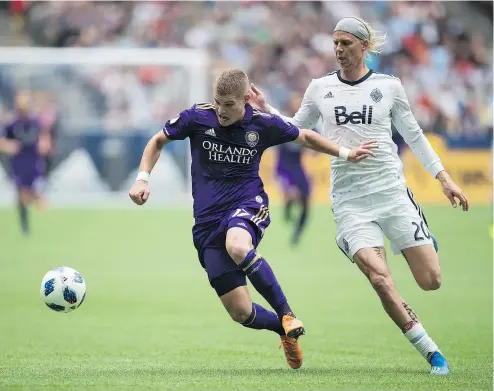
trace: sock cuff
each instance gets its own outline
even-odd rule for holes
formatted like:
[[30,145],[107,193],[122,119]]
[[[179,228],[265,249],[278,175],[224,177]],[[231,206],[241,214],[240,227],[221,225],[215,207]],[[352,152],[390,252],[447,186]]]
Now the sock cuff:
[[242,269],[245,273],[259,258],[260,260],[260,256],[257,252],[256,249],[251,249],[248,253],[243,261],[238,265],[240,269]]
[[426,332],[423,326],[419,323],[415,323],[412,328],[405,333],[406,338],[411,341],[418,339],[416,338],[420,338],[426,334]]
[[252,311],[249,317],[243,322],[242,323],[243,326],[248,326],[253,323],[256,317],[257,311],[255,306],[253,302],[252,307]]

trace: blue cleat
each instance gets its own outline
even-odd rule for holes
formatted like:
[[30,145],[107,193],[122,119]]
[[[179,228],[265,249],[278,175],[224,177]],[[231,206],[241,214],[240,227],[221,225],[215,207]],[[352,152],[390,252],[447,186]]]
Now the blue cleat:
[[432,233],[431,234],[431,238],[433,242],[433,244],[436,252],[437,254],[439,249],[438,247],[438,243],[436,239]]
[[450,371],[449,368],[447,361],[443,355],[438,351],[432,353],[429,359],[429,361],[431,365],[431,370],[430,374],[435,375],[448,375]]

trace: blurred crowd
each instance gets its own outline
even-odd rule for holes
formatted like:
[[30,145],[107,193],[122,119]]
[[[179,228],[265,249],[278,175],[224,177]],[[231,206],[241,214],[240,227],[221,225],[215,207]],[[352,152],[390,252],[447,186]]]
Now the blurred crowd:
[[[395,75],[402,80],[417,119],[425,131],[439,133],[451,138],[483,138],[492,133],[492,36],[465,29],[460,20],[449,17],[445,4],[438,2],[292,2],[287,1],[183,2],[14,2],[13,11],[23,31],[30,36],[35,45],[59,47],[182,47],[206,49],[213,59],[210,75],[214,77],[219,69],[231,66],[239,67],[247,71],[250,77],[266,94],[272,104],[293,113],[289,103],[300,98],[312,78],[319,77],[337,68],[332,46],[332,30],[337,21],[344,16],[353,15],[365,18],[379,33],[387,33],[387,41],[382,54],[369,60],[369,67],[377,71]],[[161,120],[179,108],[176,100],[181,92],[180,82],[172,88],[155,88],[177,79],[172,71],[156,75],[157,69],[107,69],[103,76],[93,79],[90,85],[97,89],[105,111],[105,129],[120,129],[131,117],[136,121],[146,118]]]

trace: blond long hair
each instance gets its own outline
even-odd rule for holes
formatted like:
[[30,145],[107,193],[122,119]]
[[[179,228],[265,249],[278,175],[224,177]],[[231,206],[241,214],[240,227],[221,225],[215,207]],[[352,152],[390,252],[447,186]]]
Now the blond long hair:
[[379,55],[382,51],[382,47],[386,44],[386,34],[380,35],[377,32],[366,20],[360,19],[367,29],[369,33],[369,37],[366,58],[368,61],[371,57],[371,54]]

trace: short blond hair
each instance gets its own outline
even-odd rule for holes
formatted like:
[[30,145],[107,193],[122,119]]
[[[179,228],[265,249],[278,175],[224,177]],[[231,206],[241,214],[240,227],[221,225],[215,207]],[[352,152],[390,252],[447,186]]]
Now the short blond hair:
[[370,53],[378,55],[382,52],[382,48],[386,42],[386,34],[378,35],[374,29],[369,23],[362,19],[360,19],[367,29],[369,33],[368,48],[367,47],[366,59],[370,59]]
[[246,95],[249,89],[249,80],[247,75],[244,71],[235,68],[231,68],[223,71],[218,77],[214,85],[214,90],[219,96],[232,95],[239,97]]

